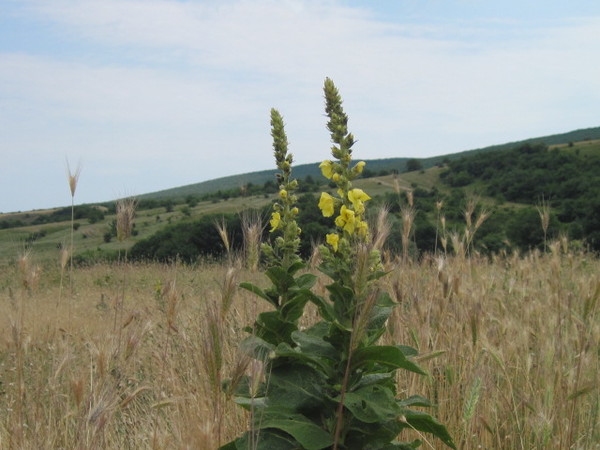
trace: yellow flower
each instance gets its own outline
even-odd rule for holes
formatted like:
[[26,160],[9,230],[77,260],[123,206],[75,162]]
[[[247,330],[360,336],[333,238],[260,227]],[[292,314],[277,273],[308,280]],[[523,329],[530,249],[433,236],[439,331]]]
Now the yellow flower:
[[340,209],[340,214],[335,220],[335,224],[339,227],[350,234],[354,233],[355,227],[355,212],[349,209],[344,205]]
[[326,237],[326,242],[330,245],[331,245],[334,251],[338,251],[339,235],[337,234],[333,233],[331,234],[327,234]]
[[352,202],[354,209],[358,214],[362,214],[365,210],[364,206],[364,202],[369,200],[372,198],[366,194],[362,189],[354,188],[348,192],[348,199]]
[[288,193],[287,192],[285,189],[281,189],[283,190],[280,190],[279,194],[280,198],[284,199],[287,198]]
[[333,165],[332,161],[328,160],[324,160],[320,165],[319,168],[321,169],[323,176],[327,178],[327,179],[331,179],[333,175]]
[[320,200],[318,206],[321,210],[324,217],[331,217],[334,213],[334,206],[335,208],[334,199],[330,194],[323,192],[321,195]]
[[281,221],[281,216],[279,212],[273,212],[272,215],[272,217],[270,221],[271,228],[270,232],[272,232],[276,230],[279,226]]
[[299,209],[297,207],[293,207],[291,211],[292,214],[295,215],[299,214]]
[[368,232],[368,226],[367,222],[358,220],[356,222],[356,231],[359,236],[363,238],[367,236]]
[[361,174],[363,171],[365,165],[366,165],[365,161],[360,161],[354,166],[354,170],[357,174]]
[[337,183],[338,181],[339,183],[340,178],[341,178],[339,174],[338,173],[334,173],[332,177],[332,180]]

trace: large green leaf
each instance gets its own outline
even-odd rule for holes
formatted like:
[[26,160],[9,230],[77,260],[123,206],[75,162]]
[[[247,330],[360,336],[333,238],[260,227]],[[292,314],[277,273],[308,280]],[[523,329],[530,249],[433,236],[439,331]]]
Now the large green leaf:
[[296,262],[290,265],[288,269],[288,273],[293,276],[297,271],[305,267],[306,266],[304,262],[300,261],[296,261]]
[[[396,401],[392,392],[388,389],[384,387],[376,385],[370,385],[352,392],[347,392],[344,401],[344,405],[358,420],[368,423],[387,422],[395,419],[402,411]],[[340,396],[335,399],[340,402]]]
[[323,388],[326,384],[326,378],[319,372],[306,365],[296,364],[289,363],[279,367],[274,367],[271,372],[269,380],[267,396],[269,409],[274,408],[283,408],[292,409],[296,411],[308,410],[322,407],[325,397]]
[[377,364],[395,369],[402,368],[419,374],[426,375],[426,373],[415,363],[407,358],[401,348],[397,346],[376,346],[363,347],[355,351],[352,357],[352,368],[354,369],[365,366],[370,366]]
[[284,269],[278,266],[272,266],[264,272],[271,281],[276,288],[279,293],[287,292],[295,283],[294,277]]
[[240,283],[240,287],[249,291],[264,299],[272,305],[278,308],[278,296],[274,295],[268,295],[272,293],[264,291],[257,286],[253,284],[248,282],[243,282],[245,283]]
[[247,431],[243,436],[221,448],[220,450],[246,450],[250,449],[265,450],[299,450],[302,448],[298,442],[289,435],[275,430],[261,430],[258,432],[252,433]]
[[434,405],[426,398],[418,395],[414,395],[404,399],[397,402],[402,407],[414,406],[427,407],[431,407]]
[[336,320],[335,311],[334,313],[333,305],[323,298],[319,296],[312,294],[309,299],[319,310],[321,317],[325,320],[333,324]]
[[430,433],[442,440],[449,448],[456,449],[455,445],[445,426],[443,425],[429,414],[419,411],[406,409],[402,411],[402,413],[405,420],[411,427],[419,431]]
[[[275,356],[288,359],[284,362],[289,364],[292,360],[295,363],[306,365],[321,372],[324,376],[331,377],[335,373],[333,365],[331,361],[316,354],[296,350],[286,343],[280,343],[275,350]],[[277,367],[278,361],[274,361],[274,366]]]
[[[333,437],[323,429],[303,415],[284,409],[275,409],[269,408],[262,417],[258,418],[255,425],[263,430],[272,428],[281,430],[290,435],[300,444],[302,449],[311,450],[318,450],[326,448],[333,444]],[[260,449],[276,450],[281,447],[267,447],[259,446]]]
[[313,274],[309,273],[306,273],[296,278],[295,282],[299,289],[311,289],[317,281],[317,277]]
[[304,306],[308,301],[311,293],[307,290],[301,289],[303,290],[295,290],[290,293],[292,294],[281,306],[280,311],[282,318],[289,322],[297,322],[302,315],[304,311]]
[[296,323],[287,321],[281,317],[280,311],[267,311],[258,315],[256,322],[256,334],[263,339],[271,344],[276,345],[280,342],[291,342],[291,336],[292,332],[296,331],[297,327]]
[[[319,335],[309,332],[310,330],[306,332],[302,331],[296,331],[291,335],[292,339],[297,345],[302,353],[317,356],[321,358],[327,358],[333,360],[337,360],[339,356],[338,352],[333,345],[326,341]],[[328,324],[322,323],[324,325]]]
[[375,384],[380,384],[383,382],[389,382],[392,378],[393,374],[390,372],[384,372],[386,373],[381,373],[367,374],[357,379],[351,387],[351,391],[367,386]]
[[354,294],[353,290],[336,282],[335,282],[327,286],[327,288],[330,293],[330,297],[333,303],[333,310],[337,321],[345,325],[349,325],[355,312],[351,310],[354,304]]

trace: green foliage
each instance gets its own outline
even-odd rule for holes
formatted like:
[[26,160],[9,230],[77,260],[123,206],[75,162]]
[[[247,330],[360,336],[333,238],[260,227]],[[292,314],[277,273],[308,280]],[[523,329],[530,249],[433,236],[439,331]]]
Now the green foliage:
[[421,170],[423,169],[423,165],[421,161],[417,159],[413,158],[412,158],[406,161],[406,171],[409,172]]
[[[526,144],[507,150],[478,153],[450,162],[447,170],[441,174],[442,181],[453,187],[467,185],[476,181],[483,184],[483,190],[487,195],[499,199],[532,205],[536,205],[545,197],[555,214],[550,228],[567,230],[576,238],[585,237],[593,249],[600,250],[600,240],[598,234],[597,206],[600,195],[600,155],[596,153],[579,153],[565,150],[549,149],[543,144]],[[523,249],[539,246],[542,239],[539,218],[532,207],[517,212],[511,217],[505,232],[508,239],[515,245]]]
[[215,226],[215,222],[224,219],[231,234],[234,249],[238,249],[242,241],[242,235],[240,219],[238,215],[206,215],[197,220],[169,225],[148,238],[139,241],[131,248],[130,255],[131,260],[154,260],[164,262],[178,260],[188,263],[196,262],[201,257],[220,257],[226,252],[223,243]]
[[[246,282],[240,285],[267,302],[274,309],[259,314],[253,326],[246,329],[251,335],[241,343],[241,349],[263,364],[265,380],[247,376],[234,385],[226,383],[225,387],[237,403],[251,413],[250,430],[239,438],[225,445],[222,449],[366,449],[417,448],[421,442],[398,442],[397,437],[405,428],[433,434],[451,448],[456,448],[445,427],[428,414],[413,408],[432,406],[426,399],[416,396],[400,399],[396,388],[395,373],[399,369],[419,374],[425,373],[414,361],[416,350],[400,345],[377,345],[385,329],[385,324],[395,305],[387,293],[380,291],[377,280],[386,274],[380,270],[379,252],[368,244],[368,231],[361,226],[365,202],[370,199],[363,191],[351,188],[351,182],[362,170],[363,162],[351,167],[351,148],[355,140],[347,130],[348,119],[343,111],[339,92],[328,78],[325,83],[326,110],[333,143],[332,153],[337,162],[327,161],[321,165],[324,175],[338,186],[339,199],[323,194],[319,206],[330,222],[339,213],[330,227],[336,232],[328,234],[327,245],[322,247],[323,261],[320,270],[332,280],[327,287],[328,299],[313,293],[316,275],[301,272],[305,266],[297,255],[299,231],[293,214],[298,200],[291,192],[291,169],[285,162],[291,162],[280,116],[272,111],[272,124],[276,160],[282,173],[279,177],[280,200],[270,220],[276,241],[263,247],[268,257],[267,277],[272,285],[265,289]],[[307,302],[313,302],[320,314],[320,320],[307,329],[300,329],[298,324]]]

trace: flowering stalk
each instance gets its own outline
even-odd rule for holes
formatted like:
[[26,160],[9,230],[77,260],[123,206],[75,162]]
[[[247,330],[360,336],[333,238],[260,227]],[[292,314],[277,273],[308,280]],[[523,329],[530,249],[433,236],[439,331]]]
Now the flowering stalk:
[[274,154],[277,166],[280,171],[276,176],[279,184],[278,200],[274,205],[270,221],[271,233],[280,234],[275,239],[273,244],[263,244],[262,249],[270,266],[279,265],[286,270],[299,261],[298,250],[300,243],[300,229],[296,221],[296,217],[299,212],[296,206],[297,200],[295,193],[298,187],[298,181],[292,178],[292,170],[293,156],[288,151],[288,144],[282,116],[276,109],[271,109],[271,120]]
[[[326,235],[326,246],[321,247],[324,263],[321,268],[326,274],[348,286],[363,291],[367,286],[357,286],[355,282],[354,269],[348,262],[356,261],[356,254],[357,244],[367,244],[369,236],[368,224],[365,219],[365,204],[372,198],[361,189],[352,187],[352,182],[361,175],[365,165],[364,160],[352,165],[352,147],[355,141],[353,135],[348,132],[348,118],[343,110],[341,97],[333,82],[327,77],[324,87],[326,106],[325,110],[329,118],[327,126],[331,134],[333,145],[331,151],[334,160],[325,160],[319,166],[324,177],[332,181],[337,187],[335,196],[322,191],[318,205],[324,217],[334,217],[335,231]],[[373,270],[380,268],[378,251],[374,250],[370,256]]]
[[[246,282],[242,286],[274,305],[276,310],[260,313],[253,327],[247,330],[254,334],[242,342],[241,347],[264,367],[265,381],[254,387],[248,376],[231,389],[236,402],[251,412],[252,428],[241,437],[223,446],[222,450],[253,448],[263,450],[304,448],[312,450],[416,448],[420,442],[401,443],[395,439],[406,428],[434,434],[450,447],[455,448],[446,428],[425,412],[413,410],[411,406],[431,406],[427,400],[418,396],[398,400],[395,373],[398,368],[421,374],[425,374],[411,359],[417,351],[403,345],[377,345],[393,306],[390,296],[379,290],[375,281],[383,275],[378,247],[381,243],[370,242],[368,226],[365,219],[365,207],[370,198],[365,192],[352,186],[352,182],[363,171],[364,161],[353,165],[351,156],[354,139],[347,129],[348,119],[342,108],[339,94],[332,81],[327,79],[325,83],[326,108],[333,145],[332,150],[333,160],[324,161],[320,166],[324,176],[337,185],[335,195],[323,192],[318,205],[324,216],[332,218],[334,231],[326,235],[326,243],[321,248],[323,262],[319,269],[333,280],[327,287],[329,298],[325,299],[311,292],[317,277],[311,274],[294,275],[304,266],[297,255],[299,232],[295,219],[295,180],[291,179],[291,155],[287,155],[287,144],[280,115],[273,109],[271,113],[276,162],[281,172],[279,198],[271,217],[271,233],[279,233],[273,245],[262,246],[270,264],[266,272],[274,287],[263,290]],[[314,302],[322,318],[307,329],[299,329],[298,323],[307,301]]]

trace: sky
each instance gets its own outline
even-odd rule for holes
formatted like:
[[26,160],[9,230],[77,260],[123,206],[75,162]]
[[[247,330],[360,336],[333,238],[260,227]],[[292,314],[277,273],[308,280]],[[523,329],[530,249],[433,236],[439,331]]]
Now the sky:
[[291,151],[297,164],[311,163],[330,158],[330,140],[326,128],[322,88],[325,77],[331,78],[340,91],[356,143],[353,150],[355,159],[399,157],[422,158],[600,125],[600,3],[596,0],[503,0],[303,0],[0,0],[0,212],[26,211],[72,204],[67,174],[81,168],[74,204],[103,202],[130,195],[139,195],[226,176],[274,168],[269,113],[273,106],[283,115]]

